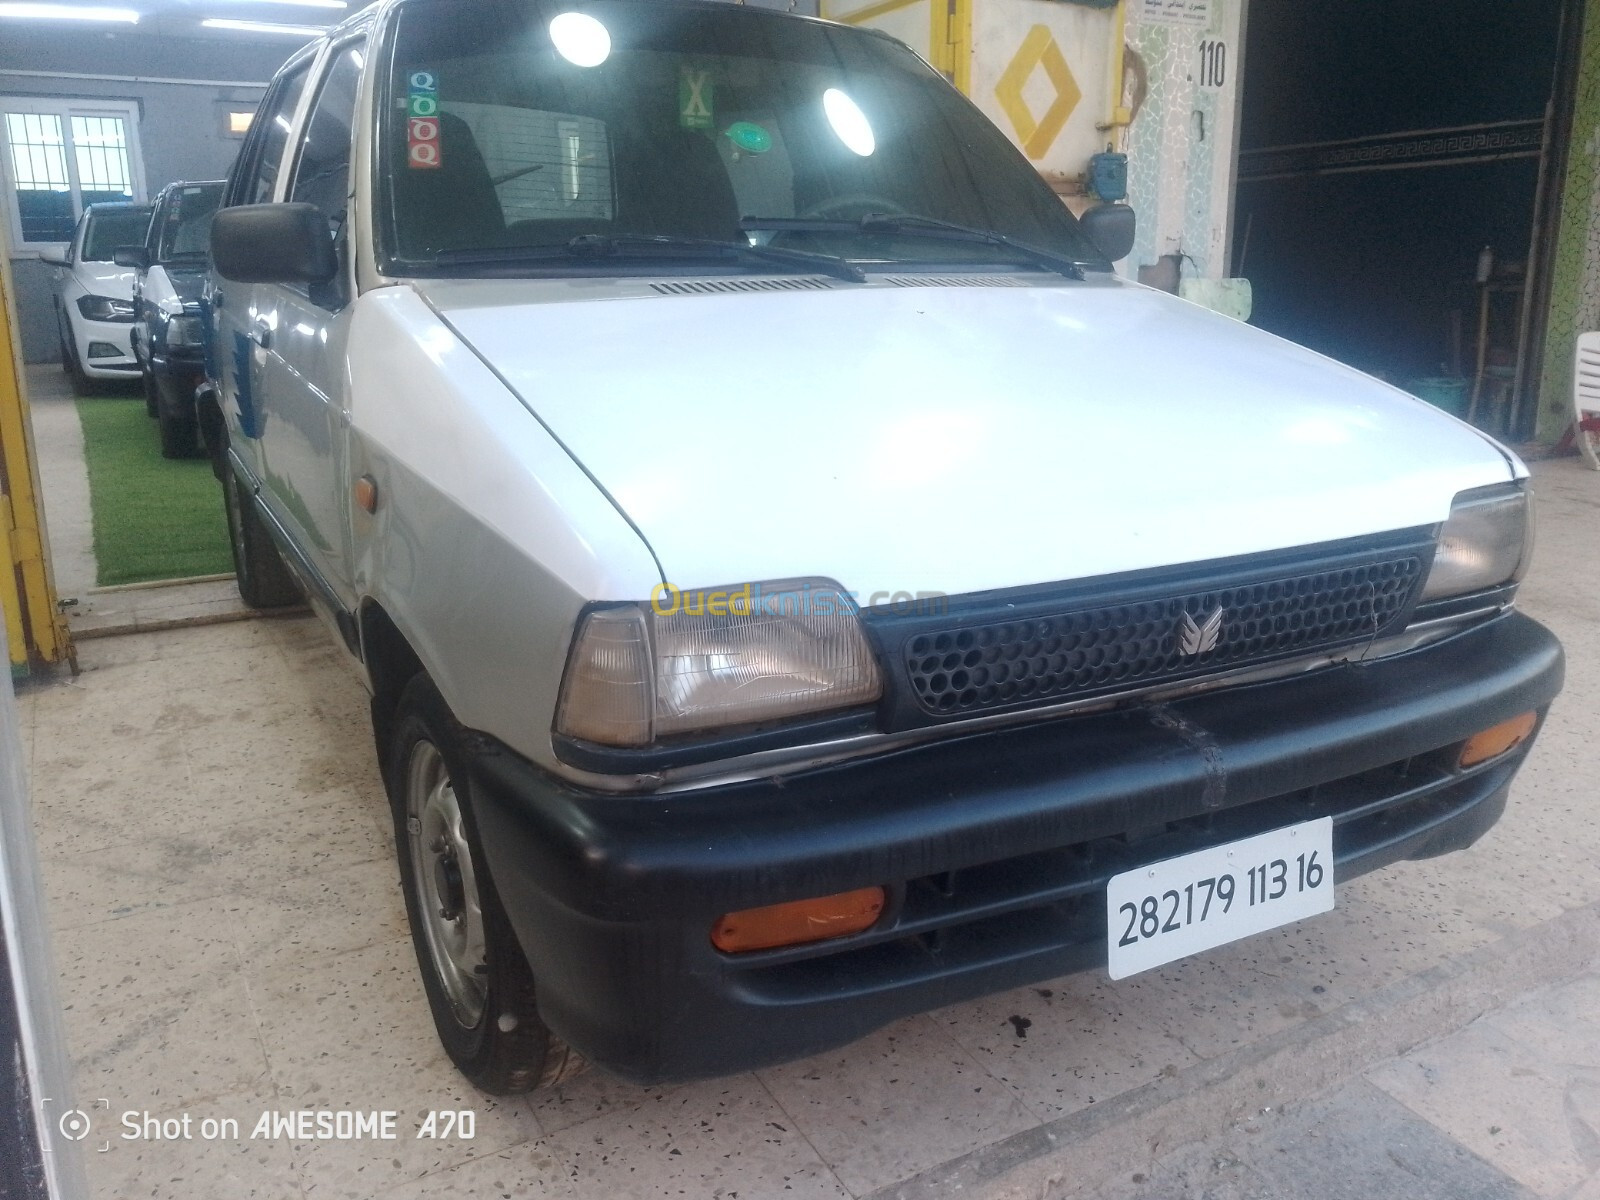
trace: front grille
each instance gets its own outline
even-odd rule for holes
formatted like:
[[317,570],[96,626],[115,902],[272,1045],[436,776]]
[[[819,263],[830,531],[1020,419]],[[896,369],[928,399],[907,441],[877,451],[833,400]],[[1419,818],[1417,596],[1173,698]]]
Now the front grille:
[[1316,571],[1118,603],[1109,603],[991,623],[917,632],[903,643],[903,664],[910,690],[924,713],[942,716],[1061,701],[1099,692],[1138,687],[1356,643],[1380,635],[1404,617],[1423,574],[1422,556],[1411,553]]

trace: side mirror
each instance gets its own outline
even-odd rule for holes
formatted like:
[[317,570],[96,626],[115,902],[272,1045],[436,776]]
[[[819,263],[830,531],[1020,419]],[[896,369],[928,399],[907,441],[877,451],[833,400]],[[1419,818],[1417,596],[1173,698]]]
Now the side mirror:
[[326,283],[337,274],[338,260],[327,220],[314,205],[303,203],[267,203],[223,208],[216,213],[210,229],[211,255],[217,272],[228,280],[245,283]]
[[67,257],[64,253],[50,251],[52,252],[40,252],[37,259],[46,265],[54,267],[67,267],[71,265]]
[[116,265],[136,270],[148,270],[150,263],[150,255],[146,247],[138,245],[117,247],[113,253],[113,260]]
[[1079,218],[1082,229],[1107,258],[1114,263],[1127,257],[1132,250],[1136,231],[1136,214],[1127,204],[1099,203],[1084,212]]

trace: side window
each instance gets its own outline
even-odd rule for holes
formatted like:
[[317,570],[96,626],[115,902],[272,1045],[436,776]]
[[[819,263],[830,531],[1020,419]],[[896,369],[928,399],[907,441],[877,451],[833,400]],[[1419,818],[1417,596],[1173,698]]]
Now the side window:
[[262,203],[270,201],[284,156],[293,117],[309,73],[309,63],[297,68],[280,80],[278,86],[268,93],[257,116],[250,145],[246,148],[245,173],[237,190],[230,195],[230,202],[238,204]]
[[349,171],[354,111],[362,64],[362,43],[341,46],[333,57],[310,112],[288,200],[314,204],[330,222],[330,230],[336,232],[343,223],[349,187]]
[[156,257],[160,229],[165,221],[169,206],[170,194],[164,191],[158,199],[158,203],[146,232],[144,246],[154,262]]
[[[334,239],[344,260],[343,236],[348,202],[352,132],[363,60],[364,42],[353,42],[337,48],[326,71],[306,122],[303,140],[287,199],[314,205],[328,222],[329,236]],[[313,299],[328,307],[338,307],[345,301],[342,276],[326,289],[313,289]]]

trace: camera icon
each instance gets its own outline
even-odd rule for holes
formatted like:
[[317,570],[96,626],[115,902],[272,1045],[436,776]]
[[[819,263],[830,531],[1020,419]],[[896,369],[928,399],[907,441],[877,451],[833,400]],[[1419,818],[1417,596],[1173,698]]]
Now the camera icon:
[[73,1109],[62,1113],[57,1123],[61,1135],[70,1141],[80,1141],[87,1137],[91,1130],[91,1122],[89,1116],[81,1110]]

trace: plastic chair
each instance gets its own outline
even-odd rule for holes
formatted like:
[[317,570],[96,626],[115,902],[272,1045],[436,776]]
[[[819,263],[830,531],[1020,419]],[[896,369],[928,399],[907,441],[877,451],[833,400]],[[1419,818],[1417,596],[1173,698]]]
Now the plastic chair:
[[1600,332],[1586,332],[1578,336],[1574,370],[1574,397],[1575,419],[1572,433],[1584,458],[1591,469],[1600,470]]

